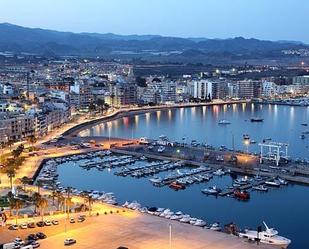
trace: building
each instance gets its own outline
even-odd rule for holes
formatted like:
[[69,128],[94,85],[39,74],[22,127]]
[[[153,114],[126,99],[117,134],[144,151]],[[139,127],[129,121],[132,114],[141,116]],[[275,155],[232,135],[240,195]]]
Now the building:
[[110,84],[109,95],[105,100],[107,104],[112,105],[110,106],[120,107],[124,106],[133,105],[137,103],[137,87],[135,84],[123,82],[117,82],[119,83],[114,83]]
[[202,99],[203,100],[208,98],[208,97],[212,98],[213,92],[213,82],[204,80],[200,80],[198,81],[194,81],[193,84],[193,97],[198,99]]
[[293,83],[294,85],[309,86],[309,75],[305,75],[303,76],[299,76],[293,77]]
[[237,97],[243,99],[247,99],[258,98],[261,96],[262,90],[262,83],[261,81],[251,80],[243,80],[237,82]]

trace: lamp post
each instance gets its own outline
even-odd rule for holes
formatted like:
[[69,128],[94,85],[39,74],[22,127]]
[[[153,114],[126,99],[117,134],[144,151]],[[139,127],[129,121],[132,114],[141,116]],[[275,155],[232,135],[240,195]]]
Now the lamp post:
[[169,249],[173,248],[172,247],[172,226],[173,225],[169,224]]
[[244,143],[246,147],[246,151],[248,155],[249,152],[249,146],[250,142],[247,138],[246,140],[245,138]]

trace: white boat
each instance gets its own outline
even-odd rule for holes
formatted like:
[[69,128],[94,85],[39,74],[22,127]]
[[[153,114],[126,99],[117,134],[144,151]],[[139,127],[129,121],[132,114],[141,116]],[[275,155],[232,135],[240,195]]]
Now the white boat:
[[164,152],[165,148],[166,147],[160,146],[157,151],[160,153]]
[[209,195],[216,195],[220,193],[222,191],[215,186],[212,186],[214,187],[210,187],[202,190],[201,189],[202,193]]
[[214,223],[210,226],[210,230],[217,231],[221,231],[221,226],[220,228],[219,223]]
[[195,223],[192,225],[202,227],[206,226],[206,222],[204,220],[198,219],[197,219]]
[[219,169],[213,172],[213,174],[217,176],[221,176],[226,174],[225,173],[222,169]]
[[155,177],[151,178],[148,180],[154,184],[160,184],[162,182],[162,178],[160,177]]
[[271,181],[265,181],[265,184],[270,186],[279,187],[280,186],[280,182],[278,180],[275,180]]
[[281,178],[278,178],[279,183],[282,185],[288,185],[288,182],[285,180]]
[[260,186],[254,186],[251,188],[258,191],[262,191],[267,192],[268,190],[268,188],[262,185],[258,185]]
[[219,120],[218,124],[221,125],[226,125],[231,124],[231,122],[227,120],[222,119],[224,120]]
[[258,233],[257,231],[251,230],[245,230],[244,232],[240,232],[239,235],[239,237],[248,239],[254,241],[257,239],[259,239],[261,243],[270,244],[270,245],[279,246],[284,249],[288,247],[291,242],[292,241],[284,237],[278,235],[278,231],[273,228],[269,228],[266,224],[267,223],[263,222],[264,226],[265,226],[266,230]]
[[185,216],[179,220],[181,221],[179,222],[185,223],[189,223],[191,219],[190,216]]

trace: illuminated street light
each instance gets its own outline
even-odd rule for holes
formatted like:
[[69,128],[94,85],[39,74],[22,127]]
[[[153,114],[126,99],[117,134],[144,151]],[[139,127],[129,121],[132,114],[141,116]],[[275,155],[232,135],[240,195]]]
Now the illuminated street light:
[[247,139],[244,140],[244,144],[246,147],[246,152],[249,153],[248,148],[249,150],[250,141]]

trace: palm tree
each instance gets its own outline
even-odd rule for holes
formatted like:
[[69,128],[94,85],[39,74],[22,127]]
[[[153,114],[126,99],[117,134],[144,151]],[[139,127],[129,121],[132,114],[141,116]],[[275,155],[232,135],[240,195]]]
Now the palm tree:
[[37,184],[37,191],[40,195],[40,191],[42,186],[43,185],[41,181],[37,181],[36,186]]
[[52,199],[52,203],[53,207],[55,203],[55,198],[56,198],[58,193],[57,192],[56,186],[54,184],[53,187],[51,194]]
[[88,194],[87,199],[88,206],[89,210],[89,216],[91,216],[92,205],[94,201],[93,197],[92,196]]
[[18,199],[14,199],[13,204],[13,208],[15,211],[15,222],[17,226],[18,215],[19,213],[19,210],[23,207],[24,203],[22,200]]
[[38,192],[34,192],[36,193],[33,193],[32,198],[33,203],[35,207],[35,211],[34,211],[36,214],[38,205],[40,198],[41,200],[41,196]]
[[7,143],[8,147],[9,145],[10,150],[10,152],[13,144],[14,144],[12,140],[9,140]]
[[9,159],[6,163],[6,173],[9,179],[10,183],[10,187],[12,190],[13,186],[13,178],[15,177],[16,171],[13,165],[14,165],[14,161],[10,160]]
[[71,198],[65,198],[66,208],[67,210],[64,211],[67,213],[67,219],[69,219],[69,215],[71,207],[72,207],[73,203]]
[[34,135],[30,135],[32,136],[27,137],[27,140],[30,145],[31,143],[32,148],[33,146],[33,144],[37,142],[35,141],[37,141],[35,136]]
[[67,194],[67,198],[70,198],[71,192],[72,194],[72,189],[74,188],[70,187],[67,187],[65,190]]
[[65,201],[65,199],[62,193],[58,191],[57,190],[56,194],[58,210],[61,210],[64,205]]
[[43,222],[44,212],[45,208],[48,207],[48,201],[44,198],[40,198],[38,201],[37,205],[40,210],[41,218]]
[[23,185],[24,192],[26,189],[26,185],[31,183],[32,180],[30,180],[32,179],[26,176],[25,176],[21,178],[20,179],[20,180]]

